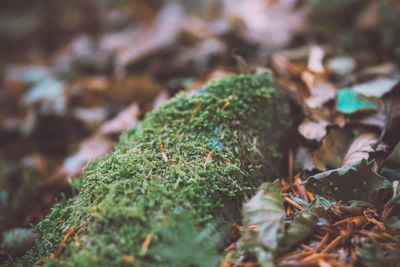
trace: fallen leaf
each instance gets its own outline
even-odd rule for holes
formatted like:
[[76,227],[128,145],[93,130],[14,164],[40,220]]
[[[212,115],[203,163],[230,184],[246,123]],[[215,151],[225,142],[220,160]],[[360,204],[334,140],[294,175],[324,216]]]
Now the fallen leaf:
[[379,98],[383,96],[385,94],[389,92],[398,84],[400,80],[399,79],[383,78],[379,78],[372,81],[370,81],[366,83],[360,84],[353,86],[354,92],[362,94],[368,97],[374,96],[375,97]]
[[339,128],[334,128],[329,131],[328,135],[324,138],[320,147],[314,152],[313,161],[317,169],[324,171],[330,168],[337,168],[342,166],[343,159],[350,144],[353,137],[351,132],[347,130]]
[[324,73],[325,71],[323,64],[323,59],[325,55],[325,53],[322,47],[314,45],[315,46],[312,46],[309,53],[309,57],[307,66],[308,70],[309,70],[315,73]]
[[[278,243],[284,232],[284,225],[285,211],[281,195],[281,187],[279,181],[277,180],[272,183],[263,183],[260,187],[256,195],[252,197],[250,201],[244,204],[242,212],[243,218],[243,227],[241,228],[242,240],[242,250],[250,250],[255,247],[259,247],[272,252],[278,248]],[[258,227],[258,231],[256,231],[250,227],[255,225]]]
[[296,10],[294,1],[283,0],[276,4],[261,0],[248,0],[246,1],[236,0],[234,1],[224,2],[224,15],[232,21],[242,21],[245,25],[244,29],[240,32],[244,39],[253,42],[255,42],[268,48],[268,49],[286,46],[285,45],[290,41],[291,36],[302,29],[304,16],[302,11]]
[[75,177],[80,175],[83,167],[92,159],[101,157],[111,150],[114,145],[114,143],[107,138],[99,135],[94,136],[89,138],[85,140],[80,144],[79,149],[76,153],[67,158],[64,162],[60,172],[68,177]]
[[121,111],[117,116],[110,120],[105,122],[99,129],[99,133],[103,135],[107,135],[118,134],[126,131],[133,127],[133,126],[137,124],[140,111],[139,107],[137,103],[133,103],[128,107]]
[[336,109],[341,112],[347,114],[352,114],[356,112],[372,110],[378,110],[379,106],[379,100],[374,97],[368,97],[362,94],[355,92],[353,88],[348,89],[344,89],[338,90],[337,94],[336,105]]
[[306,105],[310,108],[317,108],[322,106],[322,105],[330,100],[335,98],[336,94],[336,90],[333,84],[330,83],[325,81],[319,80],[315,81],[313,85],[309,88],[310,94],[310,96],[306,97],[304,100]]
[[373,147],[377,142],[378,141],[378,137],[375,133],[365,132],[355,138],[349,148],[343,160],[342,165],[343,166],[352,164],[362,159],[368,159],[369,157],[369,153],[375,151]]
[[346,56],[342,56],[340,57],[334,57],[329,59],[327,63],[327,69],[337,75],[342,76],[349,74],[355,70],[356,64],[355,60],[353,58]]
[[382,139],[385,134],[392,128],[394,121],[400,118],[400,86],[395,86],[390,92],[384,95],[381,99],[378,112],[367,114],[355,119],[352,119],[352,122],[361,123],[361,124],[375,126],[381,129],[382,131],[380,139]]
[[177,39],[182,26],[182,22],[184,18],[183,13],[183,9],[180,5],[173,3],[167,3],[163,7],[153,25],[136,32],[130,36],[128,34],[129,43],[120,42],[122,46],[116,56],[115,69],[117,74],[121,75],[125,73],[127,66],[132,64],[143,58],[148,57],[155,53],[172,45]]
[[281,240],[279,247],[279,252],[280,254],[284,253],[292,247],[305,239],[311,235],[318,226],[317,223],[319,219],[324,218],[328,221],[330,220],[328,219],[334,215],[330,208],[334,206],[334,203],[322,197],[316,196],[313,202],[309,204],[309,206],[295,216],[295,217],[285,232],[285,236]]
[[320,107],[325,103],[334,98],[336,94],[336,91],[334,85],[325,80],[323,76],[325,69],[322,62],[324,55],[324,51],[321,47],[317,46],[312,46],[310,50],[307,67],[307,70],[302,73],[301,77],[303,81],[306,85],[309,91],[309,95],[304,98],[304,101],[307,106],[312,109]]
[[312,171],[315,167],[315,166],[312,160],[312,153],[309,148],[302,146],[297,149],[294,159],[294,172],[308,171]]
[[368,161],[363,159],[350,165],[320,173],[309,177],[303,183],[309,191],[315,194],[338,201],[347,201],[354,200],[369,201],[370,196],[376,191],[387,186],[387,180],[374,171],[376,165],[375,161]]
[[303,122],[298,126],[298,130],[306,139],[320,141],[324,138],[327,132],[326,127],[329,123],[325,121],[321,120],[322,121],[313,121],[307,118],[305,118]]

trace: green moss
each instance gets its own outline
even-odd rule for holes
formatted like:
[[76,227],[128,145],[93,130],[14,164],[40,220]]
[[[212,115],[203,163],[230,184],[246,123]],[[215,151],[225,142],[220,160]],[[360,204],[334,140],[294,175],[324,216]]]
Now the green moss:
[[[281,145],[291,124],[288,105],[274,88],[271,74],[266,69],[259,69],[256,74],[230,75],[218,81],[212,81],[202,90],[189,93],[181,93],[156,110],[148,114],[142,123],[122,136],[114,151],[102,159],[90,163],[86,168],[83,183],[76,183],[79,192],[75,197],[57,204],[49,215],[35,227],[42,234],[42,238],[36,241],[36,246],[17,261],[17,265],[26,266],[55,252],[64,235],[62,231],[67,225],[78,229],[75,236],[80,239],[67,242],[66,248],[59,259],[45,261],[45,266],[116,266],[122,264],[135,264],[123,262],[124,255],[131,255],[140,266],[210,266],[210,262],[193,255],[200,255],[204,258],[215,259],[215,241],[206,242],[213,236],[204,232],[210,223],[217,227],[240,219],[239,211],[243,199],[252,194],[254,189],[263,181],[276,178],[283,159]],[[141,252],[142,243],[150,233],[154,235],[148,253]],[[168,162],[163,161],[160,144],[163,144]],[[213,149],[215,151],[204,168],[206,158]],[[183,230],[182,238],[170,238]],[[65,224],[58,224],[58,220],[64,220]]]

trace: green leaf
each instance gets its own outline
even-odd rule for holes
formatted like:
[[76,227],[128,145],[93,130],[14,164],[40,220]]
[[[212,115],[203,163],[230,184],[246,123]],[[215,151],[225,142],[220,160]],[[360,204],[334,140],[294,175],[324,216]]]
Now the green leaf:
[[324,218],[329,220],[333,215],[332,208],[334,206],[334,202],[328,200],[322,197],[316,196],[313,202],[305,209],[296,216],[285,233],[285,237],[281,241],[279,248],[279,254],[283,253],[290,249],[293,245],[297,244],[305,239],[311,235],[314,231],[320,218]]
[[312,176],[303,182],[308,190],[315,194],[325,197],[328,197],[336,201],[347,201],[354,200],[369,201],[371,194],[380,189],[390,186],[388,181],[374,171],[375,165],[375,161],[368,161],[364,159],[351,165],[350,165],[320,173]]
[[382,249],[380,248],[378,244],[370,243],[363,243],[361,251],[362,251],[362,254],[365,260],[373,266],[385,266],[383,265],[382,265],[384,260],[383,253]]
[[[245,250],[251,249],[255,247],[261,247],[269,251],[275,251],[278,247],[278,243],[284,232],[284,225],[285,211],[281,195],[281,189],[279,181],[277,180],[272,183],[263,183],[256,195],[252,197],[250,201],[245,204],[242,212],[243,216],[242,239],[242,248]],[[251,225],[258,225],[259,230],[255,231],[250,228]]]
[[378,98],[372,97],[368,97],[362,94],[355,92],[353,88],[349,89],[344,89],[338,90],[337,94],[336,105],[336,109],[341,112],[347,114],[352,114],[358,111],[365,110],[378,110],[379,102]]

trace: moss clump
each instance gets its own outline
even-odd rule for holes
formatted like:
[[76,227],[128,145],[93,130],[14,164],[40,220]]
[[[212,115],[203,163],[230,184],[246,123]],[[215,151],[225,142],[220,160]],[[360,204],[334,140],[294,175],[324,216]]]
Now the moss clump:
[[[209,222],[219,226],[239,219],[239,211],[242,200],[248,195],[263,181],[276,178],[283,158],[279,151],[290,126],[289,107],[282,97],[274,88],[270,72],[260,68],[256,74],[230,75],[218,81],[211,81],[203,90],[187,93],[181,93],[153,112],[149,113],[140,126],[123,135],[115,150],[104,158],[88,165],[77,195],[56,205],[50,214],[35,227],[42,237],[17,263],[26,266],[55,252],[64,235],[62,232],[66,225],[76,228],[75,240],[69,241],[60,259],[47,259],[44,265],[81,266],[116,266],[127,264],[146,266],[211,266],[215,264],[214,234],[209,234],[218,230],[208,227]],[[141,246],[149,235],[154,235],[148,251]],[[215,150],[205,167],[205,161],[211,150]],[[58,220],[64,220],[65,224],[59,224]]]

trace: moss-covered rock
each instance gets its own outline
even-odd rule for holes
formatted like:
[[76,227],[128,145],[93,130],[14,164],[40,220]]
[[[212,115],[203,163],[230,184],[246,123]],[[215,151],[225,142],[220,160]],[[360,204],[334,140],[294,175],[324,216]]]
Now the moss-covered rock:
[[[84,179],[75,181],[76,197],[65,199],[55,206],[50,214],[35,227],[42,237],[36,241],[35,246],[16,262],[20,265],[28,266],[56,251],[64,236],[63,229],[70,227],[77,229],[74,237],[69,239],[60,258],[46,259],[44,264],[48,266],[118,266],[124,264],[146,266],[214,266],[217,260],[215,246],[222,223],[226,225],[239,219],[239,212],[243,198],[247,198],[260,183],[277,177],[279,168],[283,164],[282,145],[291,123],[288,105],[275,89],[270,72],[260,68],[255,74],[230,75],[218,81],[212,81],[201,90],[179,94],[161,107],[150,113],[140,125],[122,136],[114,151],[101,160],[92,162],[85,168]],[[218,228],[207,227],[211,223]]]

